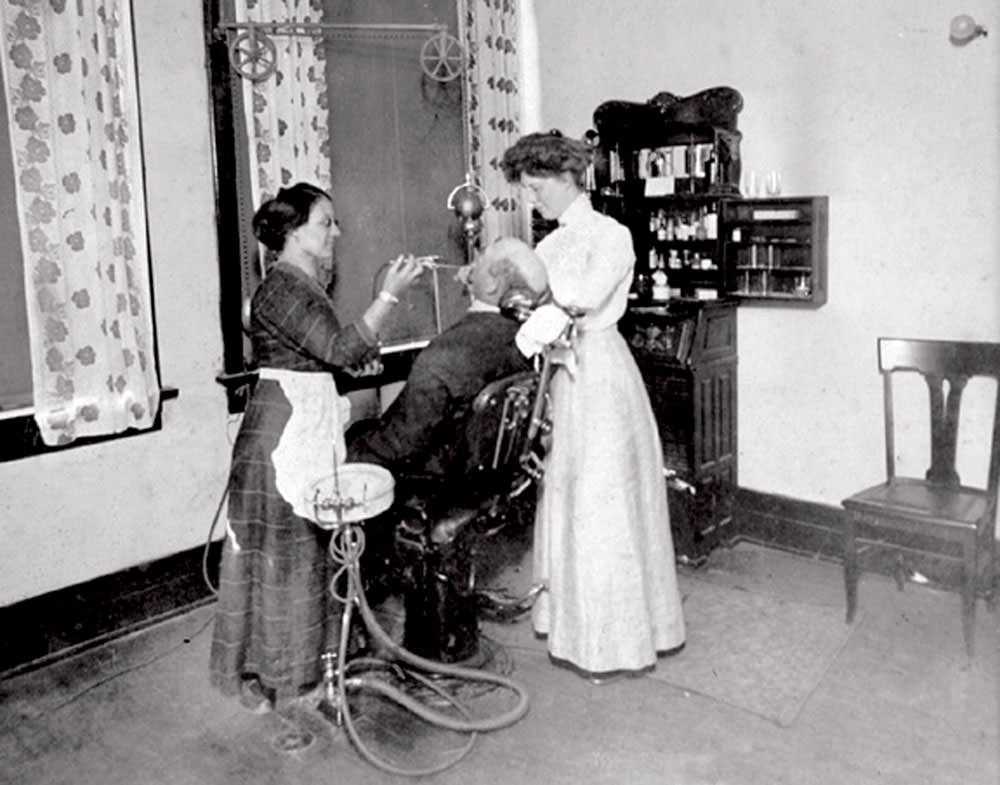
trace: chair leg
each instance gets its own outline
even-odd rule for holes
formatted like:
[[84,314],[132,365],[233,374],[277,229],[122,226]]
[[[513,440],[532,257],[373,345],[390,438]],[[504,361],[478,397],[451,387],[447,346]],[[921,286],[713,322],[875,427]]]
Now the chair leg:
[[846,622],[849,624],[853,622],[855,616],[857,601],[858,568],[857,559],[856,524],[853,515],[848,514],[845,518],[845,533],[843,558],[846,595]]
[[976,541],[974,540],[965,542],[963,549],[962,621],[963,625],[963,632],[967,653],[970,658],[974,656],[974,622],[977,587],[977,574]]
[[893,574],[898,590],[903,592],[907,580],[908,572],[906,561],[902,554],[898,553],[895,557],[893,565]]

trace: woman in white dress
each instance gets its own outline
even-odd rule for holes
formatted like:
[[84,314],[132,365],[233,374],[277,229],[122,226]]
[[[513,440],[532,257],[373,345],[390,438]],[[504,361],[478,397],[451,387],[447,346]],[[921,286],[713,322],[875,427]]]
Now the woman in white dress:
[[614,219],[594,210],[583,187],[592,152],[586,144],[554,132],[527,135],[506,151],[501,164],[508,180],[520,184],[533,206],[548,220],[558,219],[558,227],[538,243],[536,250],[546,267],[555,304],[577,315],[573,344],[575,362],[556,373],[552,383],[552,436],[537,510],[533,559],[536,582],[546,585],[533,608],[534,632],[547,637],[549,654],[560,664],[567,664],[599,684],[624,674],[637,675],[656,666],[657,656],[678,651],[684,645],[685,631],[676,573],[663,470],[662,449],[651,405],[637,366],[616,325],[626,310],[635,257],[630,231]]

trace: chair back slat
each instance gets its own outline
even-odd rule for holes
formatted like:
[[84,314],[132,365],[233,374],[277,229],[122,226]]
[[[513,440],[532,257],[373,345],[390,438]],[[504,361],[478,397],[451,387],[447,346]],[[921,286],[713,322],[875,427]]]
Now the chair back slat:
[[878,342],[880,370],[885,371],[912,370],[924,373],[936,373],[948,377],[959,377],[987,376],[1000,379],[1000,343],[969,342],[889,338],[880,338]]
[[956,453],[962,398],[968,380],[974,377],[989,377],[996,381],[996,398],[987,486],[991,496],[995,496],[1000,478],[1000,344],[989,343],[887,338],[880,338],[878,342],[879,366],[884,382],[887,479],[895,477],[895,457],[892,376],[898,372],[917,372],[925,379],[929,396],[931,464],[926,473],[927,481],[949,486],[959,486],[960,479],[956,469]]

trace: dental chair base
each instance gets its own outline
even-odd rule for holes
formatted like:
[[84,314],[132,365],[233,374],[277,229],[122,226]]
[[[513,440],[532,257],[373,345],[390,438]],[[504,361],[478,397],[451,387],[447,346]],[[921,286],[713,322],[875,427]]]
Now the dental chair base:
[[526,523],[532,520],[533,503],[527,499],[497,497],[475,509],[463,508],[447,510],[443,515],[429,515],[426,509],[410,506],[396,527],[395,554],[400,565],[405,611],[403,647],[428,658],[450,663],[472,661],[480,656],[480,618],[510,623],[531,608],[534,592],[524,597],[512,597],[502,589],[481,588],[481,581],[490,579],[525,552]]

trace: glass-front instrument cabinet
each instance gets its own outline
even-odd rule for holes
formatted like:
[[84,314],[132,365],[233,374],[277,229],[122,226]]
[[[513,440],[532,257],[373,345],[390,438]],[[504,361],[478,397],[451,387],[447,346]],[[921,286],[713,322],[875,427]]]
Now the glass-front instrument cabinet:
[[757,303],[798,305],[817,308],[827,302],[827,263],[828,199],[824,196],[813,197],[724,200],[721,206],[722,214],[721,221],[725,229],[723,240],[723,262],[726,290],[747,304]]

